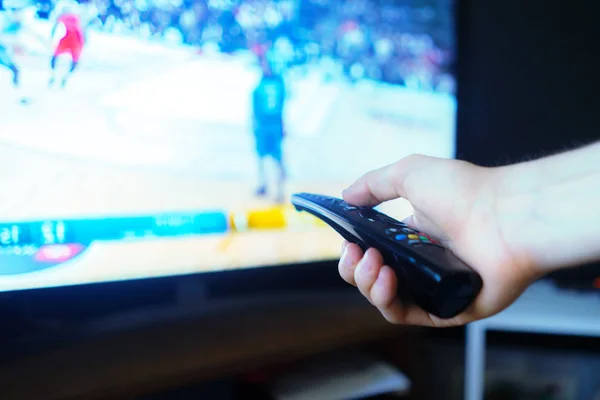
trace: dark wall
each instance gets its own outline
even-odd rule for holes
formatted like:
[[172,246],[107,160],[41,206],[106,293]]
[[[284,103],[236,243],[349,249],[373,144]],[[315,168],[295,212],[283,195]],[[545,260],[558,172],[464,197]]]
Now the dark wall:
[[600,133],[600,1],[520,0],[456,0],[458,4],[459,66],[458,157],[485,165],[504,164],[547,154],[599,139]]

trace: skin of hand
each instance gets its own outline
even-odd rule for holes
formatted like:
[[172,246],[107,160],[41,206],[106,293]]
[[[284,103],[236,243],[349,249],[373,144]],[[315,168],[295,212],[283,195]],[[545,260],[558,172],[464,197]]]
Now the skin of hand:
[[[463,161],[418,155],[413,155],[380,169],[369,172],[343,192],[345,202],[359,206],[375,206],[383,202],[402,197],[410,202],[414,211],[413,215],[404,221],[412,228],[426,233],[437,240],[480,274],[483,281],[483,287],[475,302],[462,314],[450,319],[442,319],[428,313],[414,305],[408,306],[401,304],[396,295],[398,283],[395,273],[389,266],[383,265],[382,255],[373,247],[365,253],[355,244],[344,242],[339,267],[340,276],[350,284],[357,286],[361,293],[392,323],[438,327],[457,326],[493,315],[510,305],[533,282],[544,275],[544,270],[536,266],[530,252],[519,246],[518,242],[505,240],[507,233],[501,223],[507,217],[499,215],[498,210],[503,208],[502,190],[505,180],[505,169],[480,167]],[[511,226],[518,226],[519,214],[510,218]]]

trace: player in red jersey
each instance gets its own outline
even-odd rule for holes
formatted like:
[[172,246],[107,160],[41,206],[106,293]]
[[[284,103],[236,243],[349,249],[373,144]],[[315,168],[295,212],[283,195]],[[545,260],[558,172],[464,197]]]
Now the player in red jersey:
[[51,63],[52,74],[49,83],[50,87],[55,82],[56,74],[56,65],[57,59],[60,55],[67,54],[71,56],[71,66],[69,72],[65,74],[61,82],[61,87],[65,86],[68,79],[77,68],[85,42],[84,32],[80,18],[70,7],[65,7],[62,14],[58,18],[56,23],[52,31],[52,38],[56,35],[60,38],[52,56]]

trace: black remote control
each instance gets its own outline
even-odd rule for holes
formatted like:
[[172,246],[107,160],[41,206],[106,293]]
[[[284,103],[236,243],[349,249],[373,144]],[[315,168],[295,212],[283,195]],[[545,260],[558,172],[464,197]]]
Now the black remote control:
[[450,318],[459,314],[471,304],[478,294],[482,286],[481,277],[452,253],[425,234],[413,230],[405,224],[369,207],[355,207],[338,198],[308,193],[300,193],[292,195],[292,201],[297,211],[307,211],[327,223],[349,242],[356,243],[365,251],[372,246],[380,251],[386,264],[393,268],[399,279],[405,279],[412,301],[426,311],[441,318]]

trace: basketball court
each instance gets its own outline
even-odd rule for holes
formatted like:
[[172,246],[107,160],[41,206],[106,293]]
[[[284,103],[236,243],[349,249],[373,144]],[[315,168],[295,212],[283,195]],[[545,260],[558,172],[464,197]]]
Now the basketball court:
[[[166,47],[92,32],[82,57],[81,66],[65,89],[48,89],[49,59],[43,52],[16,58],[21,66],[24,87],[32,102],[24,106],[15,101],[7,72],[0,70],[0,147],[2,194],[0,202],[0,220],[10,221],[149,214],[172,211],[217,209],[237,214],[276,206],[270,198],[256,198],[253,193],[257,182],[256,165],[250,121],[250,94],[259,74],[248,56],[199,55],[190,49]],[[339,81],[326,83],[317,67],[304,74],[294,72],[289,79],[288,128],[284,151],[289,180],[286,192],[308,191],[339,196],[342,189],[363,173],[415,152],[443,156],[453,152],[454,102],[450,95],[417,93],[373,83],[353,85]],[[241,265],[268,265],[338,257],[341,240],[330,228],[317,228],[310,219],[298,219],[288,206],[280,209],[290,219],[284,230],[260,230],[205,237],[93,244],[84,256],[54,269],[0,279],[0,286],[30,285],[118,279],[229,268]],[[403,202],[390,211],[401,218],[411,211]]]

